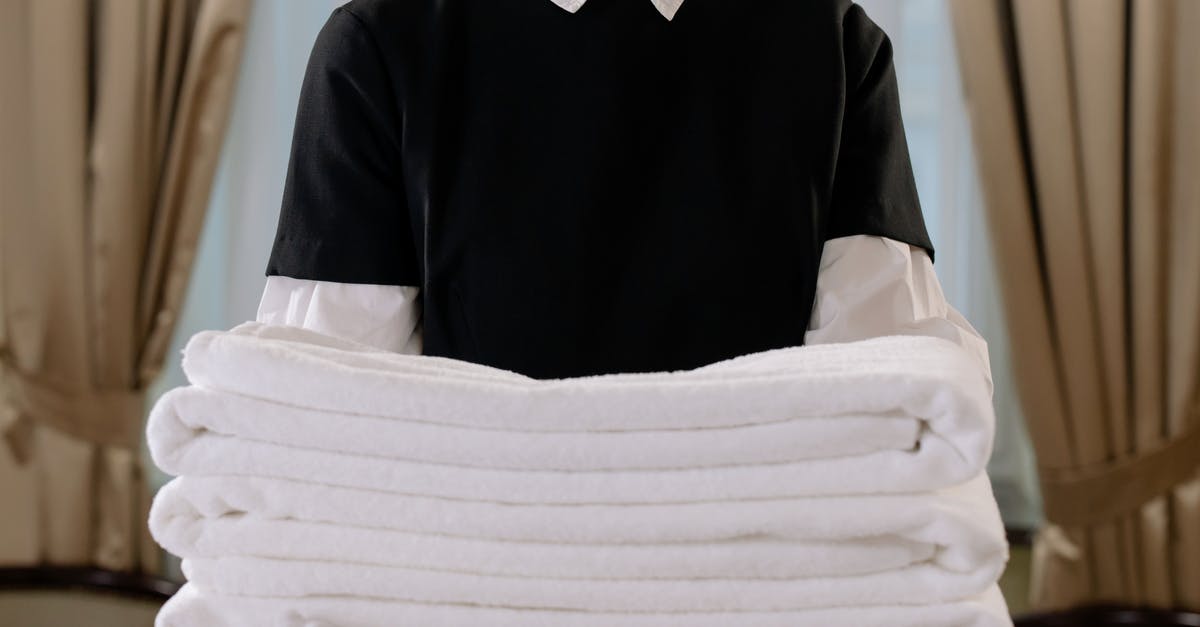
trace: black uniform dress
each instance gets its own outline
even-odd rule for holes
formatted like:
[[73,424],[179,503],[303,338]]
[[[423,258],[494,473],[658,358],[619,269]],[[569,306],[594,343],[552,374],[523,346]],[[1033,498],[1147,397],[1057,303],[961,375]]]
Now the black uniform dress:
[[424,353],[486,364],[541,378],[686,369],[746,353],[802,344],[811,308],[824,241],[847,235],[881,235],[933,251],[921,215],[902,126],[890,42],[860,7],[846,0],[687,0],[669,22],[647,0],[591,0],[573,14],[545,0],[354,0],[334,11],[316,39],[303,82],[278,229],[266,274],[332,282],[420,286]]

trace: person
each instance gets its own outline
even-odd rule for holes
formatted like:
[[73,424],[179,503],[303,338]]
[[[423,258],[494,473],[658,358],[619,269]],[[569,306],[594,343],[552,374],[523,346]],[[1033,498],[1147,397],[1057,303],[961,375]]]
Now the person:
[[314,43],[302,85],[280,216],[257,320],[294,325],[398,352],[458,358],[541,378],[689,369],[738,355],[793,345],[851,341],[890,334],[930,334],[956,342],[976,356],[990,383],[986,342],[944,298],[933,267],[934,252],[922,216],[904,134],[890,40],[859,6],[847,0],[353,0],[333,11]]

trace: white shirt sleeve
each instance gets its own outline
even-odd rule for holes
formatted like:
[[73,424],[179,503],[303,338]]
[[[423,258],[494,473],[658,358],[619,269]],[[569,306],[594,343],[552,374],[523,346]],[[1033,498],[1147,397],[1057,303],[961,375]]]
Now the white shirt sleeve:
[[[946,300],[930,259],[924,250],[889,238],[859,235],[829,240],[824,246],[812,312],[804,343],[819,344],[846,342],[887,335],[925,335],[941,337],[959,344],[977,359],[990,387],[992,382],[986,341]],[[417,287],[346,284],[270,276],[267,281],[257,315],[259,322],[296,326],[396,352],[421,355],[422,338]]]
[[828,240],[824,246],[813,308],[805,341],[806,345],[846,342],[887,335],[924,335],[944,338],[961,346],[977,360],[991,390],[992,379],[986,341],[961,314],[947,302],[929,256],[923,249],[888,238],[860,235]]
[[422,354],[422,340],[418,287],[357,284],[304,280],[281,276],[268,276],[257,314],[257,320],[264,323],[299,327],[395,352],[410,354]]

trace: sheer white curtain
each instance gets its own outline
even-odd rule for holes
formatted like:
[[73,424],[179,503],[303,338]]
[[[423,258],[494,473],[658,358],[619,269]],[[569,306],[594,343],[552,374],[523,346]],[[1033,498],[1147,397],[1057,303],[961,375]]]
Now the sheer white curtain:
[[[278,217],[295,112],[305,65],[316,34],[334,8],[346,0],[255,0],[251,14],[242,69],[208,213],[182,315],[173,338],[171,354],[178,355],[189,336],[203,329],[223,329],[254,318],[265,278],[264,273]],[[165,390],[185,383],[178,358],[169,358],[163,375],[148,395],[151,403]],[[159,485],[167,478],[156,474]]]
[[[893,36],[904,114],[922,202],[938,253],[936,267],[950,301],[971,320],[989,341],[996,387],[999,433],[991,473],[1007,523],[1026,528],[1039,520],[1032,456],[1012,384],[1005,332],[976,182],[968,129],[958,81],[945,0],[861,0],[861,4]],[[313,39],[330,12],[345,0],[258,0],[254,5],[243,68],[209,214],[184,312],[174,339],[175,355],[189,336],[202,329],[227,328],[254,317],[264,278],[263,274],[276,223],[300,83]],[[175,358],[156,388],[159,393],[184,382]]]
[[1007,526],[1029,529],[1040,524],[1041,512],[1034,457],[1015,389],[1008,340],[974,159],[968,118],[960,83],[947,0],[857,0],[874,20],[882,26],[892,39],[901,94],[901,105],[922,206],[937,253],[936,269],[948,300],[961,311],[988,341],[995,386],[995,406],[998,418],[996,447],[988,470]]
[[[218,170],[188,292],[169,355],[178,356],[189,336],[204,329],[224,329],[254,318],[265,279],[264,273],[279,210],[299,90],[309,52],[318,31],[334,8],[346,0],[255,0],[250,18],[242,67]],[[151,404],[162,392],[185,383],[178,358],[168,358],[166,369],[146,397]],[[182,581],[177,558],[166,554],[166,575]],[[147,459],[152,485],[161,486],[168,479]]]

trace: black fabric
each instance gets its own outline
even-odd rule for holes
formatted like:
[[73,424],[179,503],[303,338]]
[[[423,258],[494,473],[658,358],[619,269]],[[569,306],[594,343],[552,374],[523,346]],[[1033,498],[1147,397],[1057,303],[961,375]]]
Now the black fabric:
[[304,79],[277,237],[266,273],[305,279],[422,287],[424,352],[487,364],[540,378],[686,369],[750,352],[802,344],[811,309],[822,246],[826,239],[861,234],[891,237],[932,251],[920,211],[902,127],[890,45],[884,33],[849,0],[686,0],[672,22],[663,18],[648,0],[591,0],[573,15],[547,0],[353,0],[333,13],[317,38]]

